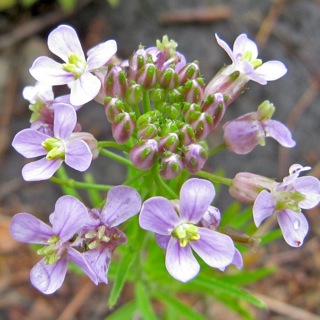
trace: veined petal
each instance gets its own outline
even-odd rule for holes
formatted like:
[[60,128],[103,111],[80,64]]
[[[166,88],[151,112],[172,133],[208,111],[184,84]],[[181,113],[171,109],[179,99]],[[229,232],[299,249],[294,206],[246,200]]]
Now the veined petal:
[[193,178],[186,181],[182,186],[180,192],[180,218],[184,221],[186,221],[194,223],[198,223],[210,205],[213,200],[215,196],[215,191],[214,187],[212,183],[206,180],[202,179]]
[[169,242],[171,238],[171,236],[169,235],[161,235],[156,233],[155,236],[156,241],[157,243],[161,248],[166,250]]
[[257,59],[258,55],[258,51],[256,43],[248,38],[246,34],[240,34],[236,39],[233,46],[233,52],[234,56],[240,59],[244,53],[249,52],[251,53],[251,60]]
[[46,224],[32,215],[27,213],[20,213],[13,216],[10,227],[10,232],[13,238],[19,242],[41,244],[48,244],[47,240],[53,235],[52,229]]
[[276,80],[280,78],[286,74],[287,70],[287,69],[283,63],[279,61],[274,60],[263,63],[262,65],[255,69],[256,73],[263,76],[265,80],[270,81]]
[[101,87],[101,83],[99,79],[95,76],[89,72],[85,72],[81,77],[74,81],[69,83],[69,86],[71,90],[70,99],[71,104],[75,106],[79,106],[84,104],[94,99],[97,95],[98,94]]
[[57,235],[65,242],[69,240],[85,225],[86,221],[89,217],[88,211],[84,204],[83,204],[77,199],[71,196],[66,195],[59,198],[56,203],[54,213],[50,219],[52,224],[52,228],[53,232]]
[[290,131],[285,125],[280,122],[275,120],[270,119],[262,122],[262,125],[266,133],[266,137],[271,137],[281,144],[282,146],[290,148],[295,146],[296,142],[292,139],[292,136]]
[[54,112],[54,133],[55,137],[64,140],[68,139],[76,125],[77,121],[77,117],[76,112],[73,107],[69,105],[61,103],[55,105]]
[[212,267],[219,268],[225,267],[230,264],[233,260],[235,249],[232,239],[228,236],[218,232],[204,228],[199,228],[198,232],[200,239],[196,241],[189,241],[190,245],[195,252],[203,259],[205,263]]
[[224,40],[220,39],[218,35],[216,33],[215,35],[217,42],[221,48],[222,47],[225,50],[228,55],[233,62],[233,63],[237,63],[237,60],[230,47]]
[[253,215],[254,221],[256,226],[259,227],[262,221],[269,217],[273,214],[276,204],[276,200],[274,196],[272,194],[265,190],[264,190],[260,192],[253,205]]
[[53,175],[57,170],[63,162],[63,160],[62,159],[50,160],[45,159],[47,158],[42,158],[42,159],[35,161],[32,162],[25,165],[22,170],[22,175],[25,181],[37,181],[46,180],[52,177]]
[[189,281],[197,275],[200,269],[200,266],[193,254],[190,246],[181,247],[178,239],[173,237],[172,237],[169,242],[167,249],[165,262],[167,270],[171,276],[180,281],[185,282]]
[[78,36],[75,30],[71,27],[67,25],[60,25],[49,34],[48,39],[48,47],[50,51],[59,57],[66,62],[68,62],[68,57],[70,53],[75,53],[85,61],[85,58]]
[[41,143],[51,136],[49,136],[39,131],[32,129],[28,128],[21,131],[16,134],[12,142],[12,145],[15,149],[18,152],[22,155],[27,158],[31,158],[41,156],[47,154],[47,151],[42,147]]
[[102,221],[106,223],[110,227],[118,226],[119,225],[130,218],[134,215],[138,213],[141,207],[141,198],[138,192],[134,189],[130,187],[124,186],[117,186],[110,189],[107,197],[107,201],[102,210],[101,215]]
[[277,212],[277,219],[285,240],[290,246],[294,247],[298,247],[302,245],[309,228],[307,219],[305,217],[302,213],[297,213],[293,211],[289,210],[283,210]]
[[88,61],[88,70],[92,70],[97,69],[101,67],[107,63],[117,51],[117,44],[115,40],[109,40],[96,46],[92,48],[87,52],[88,56],[87,63]]
[[168,199],[159,196],[157,197],[153,197],[147,200],[143,203],[139,218],[139,223],[142,228],[163,235],[171,235],[171,233],[175,227],[180,221],[177,213]]
[[32,268],[30,274],[30,280],[33,286],[37,288],[40,291],[45,294],[51,294],[60,288],[65,278],[67,271],[68,265],[66,256],[64,256],[53,265],[49,265],[45,264],[44,259],[43,259]]
[[92,161],[92,154],[88,144],[81,140],[75,140],[67,143],[66,145],[65,162],[66,164],[74,169],[82,172],[88,169]]
[[[68,259],[80,268],[84,272],[88,275],[91,280],[97,285],[99,282],[103,282],[107,283],[106,281],[102,281],[98,279],[101,274],[97,274],[97,273],[96,269],[95,271],[96,265],[91,264],[86,253],[81,253],[71,247],[68,251]],[[106,260],[102,262],[105,264],[110,263],[110,258],[109,261]],[[103,259],[108,257],[101,257]],[[106,276],[103,277],[106,279]],[[91,249],[90,252],[92,251]]]
[[62,69],[62,66],[51,58],[42,56],[36,59],[33,64],[29,70],[31,74],[34,78],[40,82],[54,86],[55,85],[63,85],[68,83],[74,80],[74,75]]
[[303,209],[310,209],[314,207],[319,203],[320,199],[320,183],[318,179],[314,177],[310,176],[306,176],[304,177],[300,177],[295,180],[293,184],[294,189],[301,193],[306,197],[305,200],[299,202],[299,207]]

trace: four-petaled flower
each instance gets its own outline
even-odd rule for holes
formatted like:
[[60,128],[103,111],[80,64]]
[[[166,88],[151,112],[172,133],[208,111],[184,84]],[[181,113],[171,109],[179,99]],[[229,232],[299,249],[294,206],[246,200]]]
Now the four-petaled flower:
[[316,206],[320,200],[320,184],[317,178],[310,176],[298,177],[300,172],[311,169],[308,167],[303,167],[298,164],[294,164],[289,169],[289,175],[283,179],[283,182],[278,184],[269,191],[265,190],[261,191],[254,203],[253,208],[253,216],[256,226],[259,227],[261,222],[275,213],[277,215],[277,219],[285,240],[290,246],[297,247],[301,246],[308,231],[308,223],[306,217],[301,213],[301,209],[310,209]]
[[[21,154],[27,158],[32,158],[41,156],[45,156],[44,158],[27,164],[23,167],[22,172],[23,178],[27,181],[36,181],[50,179],[64,161],[69,166],[79,171],[83,171],[87,170],[91,163],[93,155],[88,144],[82,138],[81,134],[77,133],[73,134],[73,131],[77,123],[77,118],[75,110],[71,106],[64,104],[56,104],[54,111],[54,124],[53,128],[54,136],[49,135],[31,128],[22,130],[16,134],[11,145]],[[96,140],[92,137],[94,141]]]
[[166,249],[166,267],[171,276],[183,282],[189,281],[197,275],[200,268],[199,264],[193,254],[192,249],[210,266],[223,270],[227,266],[232,263],[235,255],[235,248],[233,242],[230,237],[213,230],[198,225],[207,212],[215,195],[215,190],[212,184],[206,180],[193,178],[185,182],[181,188],[179,206],[165,198],[159,196],[151,198],[144,202],[140,214],[139,221],[142,228],[156,233],[158,243]]
[[43,247],[36,252],[40,255],[45,257],[33,267],[30,273],[30,278],[31,282],[37,289],[46,294],[51,294],[60,288],[67,272],[69,261],[81,268],[91,279],[95,284],[99,284],[95,271],[84,255],[78,251],[73,247],[78,245],[77,238],[77,233],[83,228],[89,217],[87,208],[77,199],[70,196],[62,196],[56,202],[54,212],[50,215],[49,219],[52,225],[52,228],[29,213],[20,213],[15,215],[12,220],[10,228],[11,235],[15,240],[26,243],[43,245]]
[[41,82],[54,86],[68,84],[71,90],[70,99],[72,105],[78,106],[86,103],[94,99],[97,95],[101,87],[101,81],[94,75],[94,71],[102,67],[113,57],[117,50],[117,44],[113,39],[100,44],[92,48],[88,52],[88,58],[86,59],[76,32],[73,28],[67,25],[60,25],[49,34],[48,39],[48,46],[50,51],[62,59],[65,63],[61,64],[48,57],[42,56],[36,59],[29,71],[35,79]]

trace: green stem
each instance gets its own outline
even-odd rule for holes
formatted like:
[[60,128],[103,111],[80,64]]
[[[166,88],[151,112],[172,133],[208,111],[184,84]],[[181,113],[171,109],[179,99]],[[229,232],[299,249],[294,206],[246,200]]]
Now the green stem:
[[153,176],[158,187],[161,189],[173,199],[177,199],[178,197],[178,195],[167,185],[159,174],[159,171],[158,166],[154,166],[153,175]]
[[134,166],[131,161],[115,153],[105,149],[101,148],[100,147],[99,151],[102,155],[112,159],[118,162],[127,166],[127,167],[131,167],[134,168]]
[[[63,183],[60,184],[62,189],[65,194],[73,196],[79,199],[81,199],[81,197],[78,192],[77,192],[73,186]],[[58,177],[59,178],[53,177],[50,180],[54,182],[55,179],[66,181],[70,179],[69,178],[65,168],[62,164],[58,170],[57,170],[56,174]]]
[[228,186],[231,186],[232,184],[232,179],[227,178],[223,177],[210,173],[204,171],[200,171],[194,175],[205,178],[209,180],[214,183],[220,183],[224,184]]
[[150,99],[149,92],[147,90],[143,90],[143,98],[142,102],[143,108],[143,112],[146,113],[146,112],[151,111]]
[[209,157],[217,153],[226,149],[226,145],[223,143],[213,148],[208,151],[208,155]]
[[114,141],[99,141],[98,143],[98,147],[100,148],[105,147],[109,147],[119,149],[124,151],[129,152],[130,149],[125,145],[120,145]]
[[133,104],[134,111],[135,111],[136,118],[137,120],[140,116],[140,113],[139,104]]
[[148,171],[143,171],[141,170],[138,174],[130,178],[123,182],[123,185],[131,186],[133,182],[134,183],[137,180],[144,176]]

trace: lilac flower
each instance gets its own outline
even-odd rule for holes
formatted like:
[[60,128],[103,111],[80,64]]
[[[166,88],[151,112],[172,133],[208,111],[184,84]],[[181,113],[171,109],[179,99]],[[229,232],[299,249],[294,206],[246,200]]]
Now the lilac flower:
[[[21,154],[27,158],[32,158],[42,156],[46,156],[39,160],[26,164],[23,168],[22,172],[23,178],[27,181],[36,181],[50,179],[63,162],[74,169],[79,171],[83,171],[87,170],[91,163],[93,156],[88,144],[78,134],[74,136],[73,131],[77,123],[76,112],[70,105],[60,104],[55,107],[54,114],[54,128],[53,126],[54,137],[31,128],[22,130],[16,134],[11,145]],[[95,140],[90,134],[91,140]]]
[[213,230],[203,227],[198,226],[199,222],[205,217],[212,201],[215,195],[215,190],[212,184],[208,181],[200,179],[190,179],[183,184],[180,193],[180,202],[175,201],[171,202],[167,199],[162,197],[153,197],[144,202],[141,211],[139,221],[142,228],[156,233],[157,242],[162,247],[166,249],[166,267],[171,276],[183,282],[189,281],[196,276],[200,268],[199,264],[193,255],[192,248],[209,266],[221,269],[223,269],[233,262],[235,254],[235,247],[230,237]]
[[[274,60],[263,63],[258,57],[258,50],[256,44],[252,40],[248,39],[247,34],[242,34],[237,37],[233,45],[233,49],[232,50],[226,42],[220,39],[216,33],[216,39],[219,45],[224,49],[231,59],[233,63],[232,65],[234,70],[232,71],[239,71],[243,76],[248,78],[248,80],[252,80],[262,85],[267,84],[267,81],[271,81],[276,80],[280,78],[286,74],[287,70],[283,63],[279,61],[274,61]],[[232,73],[231,70],[228,70],[229,74]]]
[[50,51],[62,59],[65,63],[61,64],[48,57],[44,56],[37,58],[30,69],[30,72],[35,79],[41,82],[54,86],[68,84],[71,90],[70,100],[73,105],[77,106],[85,104],[95,98],[101,87],[101,81],[92,73],[107,63],[117,51],[117,46],[115,40],[110,40],[96,46],[88,51],[88,57],[86,61],[78,36],[76,32],[72,27],[65,25],[60,25],[49,34],[48,39],[48,46]]
[[88,248],[88,250],[83,254],[93,267],[97,276],[98,282],[108,283],[108,281],[106,277],[110,262],[112,253],[116,247],[126,242],[126,235],[116,227],[138,213],[141,207],[141,200],[140,196],[136,190],[130,187],[124,186],[118,186],[110,189],[108,194],[107,202],[101,210],[97,209],[90,210],[90,218],[83,229],[82,233],[85,243]]
[[298,177],[301,171],[310,170],[310,167],[303,167],[298,164],[293,164],[289,170],[289,176],[284,178],[282,183],[277,184],[276,186],[268,191],[266,190],[261,191],[254,203],[253,208],[253,216],[256,226],[260,225],[262,221],[269,217],[273,214],[277,214],[277,219],[285,240],[290,246],[297,247],[301,246],[308,231],[308,223],[306,217],[301,213],[301,209],[310,209],[316,206],[320,200],[320,184],[318,179],[312,176]]
[[238,154],[246,154],[253,150],[258,145],[265,146],[265,137],[271,137],[278,141],[282,146],[290,148],[295,146],[295,141],[291,138],[291,133],[285,125],[278,121],[270,119],[275,109],[271,102],[265,101],[258,107],[258,111],[246,114],[223,125],[224,133],[224,140],[228,149]]
[[98,280],[92,267],[83,254],[77,251],[74,247],[78,245],[77,238],[77,234],[83,227],[89,217],[87,208],[78,200],[70,196],[62,196],[57,200],[54,211],[50,216],[51,227],[41,221],[29,213],[20,213],[15,215],[12,220],[10,228],[11,235],[15,240],[26,243],[43,245],[43,247],[36,252],[40,255],[45,257],[33,267],[30,274],[31,283],[40,291],[46,294],[52,294],[61,287],[67,272],[69,261],[81,268],[91,279],[97,285]]

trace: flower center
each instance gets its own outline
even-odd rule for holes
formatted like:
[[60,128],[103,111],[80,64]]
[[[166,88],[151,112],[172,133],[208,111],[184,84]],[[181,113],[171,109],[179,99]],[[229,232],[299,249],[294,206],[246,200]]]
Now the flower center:
[[99,226],[96,231],[91,231],[85,234],[85,238],[92,241],[88,244],[88,248],[90,249],[94,249],[98,247],[104,242],[105,243],[107,243],[112,239],[106,235],[106,226],[102,225],[103,226]]
[[73,74],[77,80],[85,71],[87,66],[87,62],[80,57],[75,53],[70,53],[68,57],[68,63],[66,63],[62,64],[62,67],[65,71],[73,73]]
[[189,223],[183,223],[179,225],[173,230],[172,235],[173,236],[179,239],[180,245],[181,247],[185,247],[188,243],[190,241],[195,241],[200,239],[200,235],[198,233],[198,227],[193,224]]
[[299,192],[297,191],[283,191],[277,194],[277,199],[276,210],[283,210],[288,209],[298,213],[302,211],[301,210],[299,206],[299,203],[304,200],[305,200],[305,196]]
[[54,264],[60,259],[63,252],[63,248],[59,248],[58,243],[58,241],[61,239],[57,236],[55,235],[48,239],[48,241],[49,245],[43,247],[37,250],[37,254],[43,256],[45,258],[44,262],[49,265],[53,265]]
[[254,69],[258,68],[262,63],[262,60],[260,59],[252,59],[252,52],[248,51],[246,51],[242,54],[241,59],[242,60],[247,60],[252,65]]
[[63,141],[60,140],[56,138],[47,138],[41,145],[48,152],[45,159],[50,160],[63,159],[64,161],[65,155],[65,147]]

